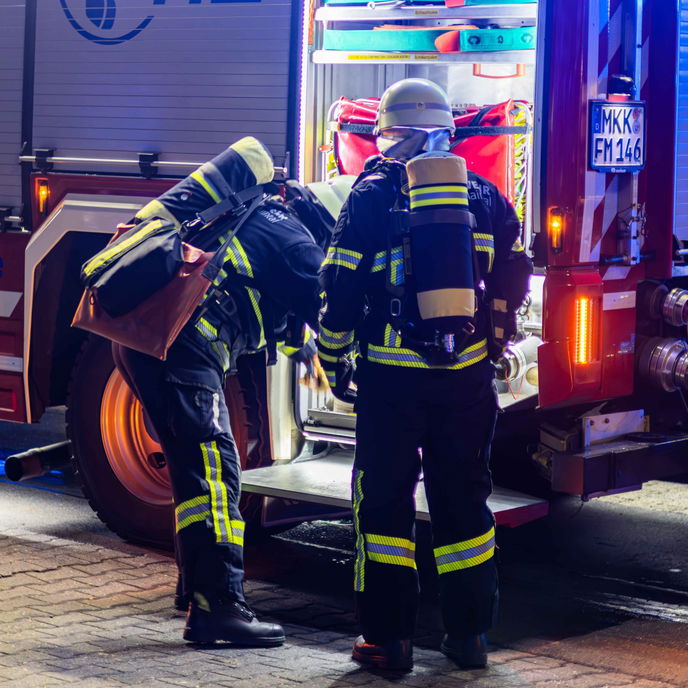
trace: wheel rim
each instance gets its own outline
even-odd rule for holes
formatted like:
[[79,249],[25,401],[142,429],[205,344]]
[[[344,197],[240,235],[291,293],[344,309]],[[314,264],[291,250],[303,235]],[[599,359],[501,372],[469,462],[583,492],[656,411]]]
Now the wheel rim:
[[104,450],[110,466],[122,485],[133,495],[144,502],[156,505],[168,505],[172,503],[172,492],[167,466],[155,467],[156,459],[163,455],[159,444],[147,430],[142,406],[133,394],[116,368],[110,376],[102,397],[100,417],[101,433]]

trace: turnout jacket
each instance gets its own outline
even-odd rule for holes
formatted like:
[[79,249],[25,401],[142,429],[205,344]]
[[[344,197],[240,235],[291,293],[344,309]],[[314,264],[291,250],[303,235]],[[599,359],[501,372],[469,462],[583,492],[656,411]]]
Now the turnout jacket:
[[[390,295],[386,288],[388,252],[390,252],[390,282],[396,286],[403,285],[404,277],[401,237],[395,229],[392,212],[395,206],[408,207],[405,166],[395,161],[384,161],[358,179],[340,214],[332,242],[321,270],[320,280],[326,299],[321,318],[318,345],[320,359],[332,381],[338,366],[349,357],[357,344],[361,355],[370,362],[416,368],[432,367],[415,351],[404,347],[403,337],[391,325]],[[491,356],[495,358],[516,329],[515,314],[526,296],[532,265],[519,240],[520,224],[512,206],[489,180],[468,171],[469,209],[475,217],[474,243],[484,294],[478,300],[474,334],[463,343],[458,362],[446,368],[459,370]],[[412,294],[407,302],[416,301]]]
[[[323,252],[305,226],[279,203],[267,201],[258,207],[230,241],[224,265],[215,282],[216,290],[210,291],[201,309],[200,317],[193,318],[187,327],[191,329],[194,336],[209,343],[226,372],[234,365],[240,354],[257,351],[280,338],[286,326],[286,317],[289,312],[294,313],[298,319],[317,329],[320,303],[318,273],[324,258]],[[219,243],[224,249],[232,229],[230,224],[226,233],[220,235],[214,246],[202,246],[206,250],[216,250]]]

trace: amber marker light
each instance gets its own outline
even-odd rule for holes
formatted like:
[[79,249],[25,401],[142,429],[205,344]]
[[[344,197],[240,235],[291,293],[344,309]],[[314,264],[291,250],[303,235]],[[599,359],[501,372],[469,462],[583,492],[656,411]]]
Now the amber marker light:
[[575,321],[574,362],[579,365],[589,364],[592,360],[593,356],[593,330],[594,310],[592,298],[586,297],[578,297],[575,302]]
[[36,184],[35,188],[38,207],[38,210],[41,215],[45,215],[47,211],[49,196],[50,198],[50,188],[46,179],[37,179],[35,183]]
[[565,214],[563,208],[553,207],[548,210],[548,233],[552,250],[556,253],[562,252],[563,247],[563,239],[565,224]]

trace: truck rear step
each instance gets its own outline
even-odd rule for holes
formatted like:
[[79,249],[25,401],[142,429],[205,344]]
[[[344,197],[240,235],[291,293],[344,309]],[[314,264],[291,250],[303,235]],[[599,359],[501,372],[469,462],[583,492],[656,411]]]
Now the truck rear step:
[[[350,488],[353,452],[343,450],[332,453],[325,457],[301,462],[264,467],[245,471],[242,477],[242,487],[243,491],[262,495],[323,504],[346,509],[350,506]],[[512,527],[521,525],[547,515],[549,502],[516,491],[495,487],[488,503],[495,515],[497,524]],[[424,486],[421,480],[416,495],[417,519],[430,521]]]

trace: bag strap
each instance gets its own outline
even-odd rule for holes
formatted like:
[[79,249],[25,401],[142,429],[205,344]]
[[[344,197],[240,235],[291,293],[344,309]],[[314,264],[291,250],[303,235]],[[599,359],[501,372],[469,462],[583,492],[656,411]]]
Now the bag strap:
[[189,240],[190,235],[202,230],[217,219],[230,212],[234,212],[238,218],[247,210],[246,204],[257,198],[262,198],[264,190],[262,185],[255,185],[251,187],[235,193],[231,193],[228,197],[212,206],[204,211],[197,214],[195,219],[188,222],[184,223],[180,229],[182,240]]
[[226,238],[224,245],[224,250],[220,248],[206,266],[203,272],[204,276],[214,283],[216,278],[226,261],[230,246],[232,240],[244,223],[250,218],[253,213],[263,202],[262,186],[260,194],[255,196],[247,209],[244,210],[242,214],[238,216],[238,221],[230,233]]
[[256,185],[230,195],[226,199],[219,203],[198,214],[199,219],[205,224],[212,222],[226,213],[232,211],[242,213],[242,206],[263,194],[263,185]]

